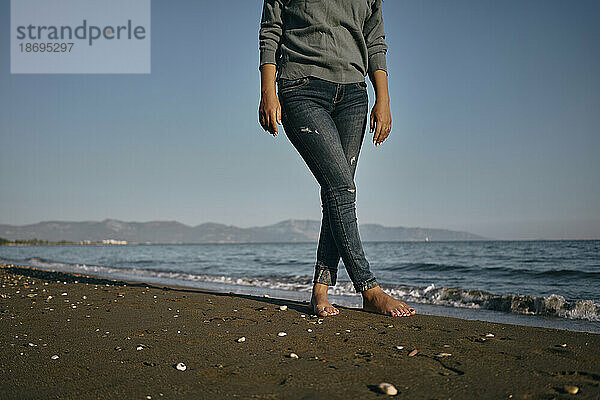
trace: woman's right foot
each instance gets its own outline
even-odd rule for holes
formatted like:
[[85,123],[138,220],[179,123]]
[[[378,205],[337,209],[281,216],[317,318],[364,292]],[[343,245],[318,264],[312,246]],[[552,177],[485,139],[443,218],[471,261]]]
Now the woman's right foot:
[[375,287],[362,292],[363,298],[363,309],[367,311],[372,311],[386,315],[397,316],[411,316],[417,313],[416,311],[405,303],[389,295],[378,286]]
[[327,298],[327,294],[328,286],[324,284],[314,283],[313,290],[311,298],[311,307],[314,313],[319,316],[324,316],[335,315],[339,314],[339,310],[330,303]]

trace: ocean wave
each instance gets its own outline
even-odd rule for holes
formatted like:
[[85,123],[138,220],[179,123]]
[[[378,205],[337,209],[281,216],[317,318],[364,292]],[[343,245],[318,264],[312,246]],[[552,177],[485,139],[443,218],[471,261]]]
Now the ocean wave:
[[600,279],[600,271],[588,271],[565,269],[551,269],[539,271],[528,269],[515,267],[499,266],[460,265],[433,263],[403,263],[401,264],[385,266],[381,270],[394,272],[407,271],[447,272],[470,274],[473,273],[484,274],[489,273],[499,275],[508,275],[512,276],[523,275],[523,277],[548,278],[567,277],[581,279]]
[[[425,287],[394,285],[381,285],[390,295],[401,298],[407,302],[419,303],[462,308],[483,309],[518,314],[546,316],[593,321],[600,321],[600,303],[585,299],[569,300],[557,293],[546,296],[535,296],[520,294],[497,294],[481,290],[473,290],[454,287],[438,287],[431,284]],[[312,288],[312,276],[304,275],[274,277],[270,276],[236,276],[201,274],[188,272],[137,268],[116,268],[107,266],[63,263],[37,258],[29,258],[24,264],[39,268],[109,277],[116,276],[142,280],[148,278],[183,282],[201,282],[231,286],[247,286],[264,289],[310,292]],[[330,294],[341,296],[358,296],[350,281],[338,281],[336,285],[329,288]],[[12,263],[16,261],[0,260],[0,262]]]

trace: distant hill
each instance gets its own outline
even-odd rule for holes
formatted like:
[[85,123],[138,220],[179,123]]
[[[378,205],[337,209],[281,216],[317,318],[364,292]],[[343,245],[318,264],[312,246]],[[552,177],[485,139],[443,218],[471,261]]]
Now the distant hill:
[[[130,243],[163,243],[167,244],[184,243],[241,243],[264,242],[318,242],[321,221],[288,219],[272,225],[244,228],[216,223],[205,223],[195,226],[190,226],[174,221],[126,222],[113,219],[106,219],[102,221],[88,221],[76,222],[50,221],[21,226],[0,224],[0,237],[11,240],[22,239],[20,240],[35,239],[53,241],[101,241],[107,239],[124,240]],[[487,238],[466,232],[427,228],[387,227],[377,224],[360,224],[359,229],[362,241],[423,241],[427,238],[431,241],[462,240],[487,240]]]

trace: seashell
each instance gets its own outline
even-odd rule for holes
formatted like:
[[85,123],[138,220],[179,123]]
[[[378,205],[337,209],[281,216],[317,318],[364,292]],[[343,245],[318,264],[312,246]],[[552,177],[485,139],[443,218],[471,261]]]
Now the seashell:
[[413,350],[407,355],[411,357],[416,355],[418,352],[418,350],[416,349]]
[[180,370],[181,371],[185,371],[187,368],[187,366],[182,362],[181,362],[176,365],[176,369]]
[[278,336],[282,337],[287,335],[287,333],[285,332],[280,332],[279,331]]
[[287,310],[288,306],[287,308],[287,305],[281,305],[279,308],[279,310],[283,311]]
[[243,337],[238,338],[236,341],[240,343],[243,342],[247,341],[246,340],[246,338],[242,336]]
[[397,395],[398,391],[392,384],[384,382],[383,382],[378,385],[379,392],[392,396]]
[[565,391],[570,394],[577,394],[579,390],[580,389],[576,386],[572,385],[565,385],[564,388]]
[[312,329],[309,328],[308,330],[307,328],[307,332],[312,332]]
[[448,357],[452,355],[453,354],[449,353],[441,352],[443,353],[439,353],[434,356],[438,357]]
[[267,294],[266,294],[264,295],[263,296],[263,297],[268,298],[269,298],[271,297]]
[[305,314],[301,314],[300,316],[301,318],[305,318],[307,316]]
[[566,343],[562,343],[564,344],[559,345],[564,348],[568,346],[567,345]]
[[398,350],[400,350],[404,349],[404,346],[396,346],[394,347]]
[[67,296],[69,294],[67,292],[63,292],[62,294],[63,296]]
[[289,354],[289,357],[293,359],[297,359],[299,358],[297,354],[292,352],[292,353]]
[[138,345],[136,348],[136,350],[143,350],[145,346],[143,345]]
[[55,360],[59,358],[59,356],[57,355],[52,355],[51,358],[53,360]]
[[486,333],[485,336],[488,337],[494,337],[495,335],[491,333]]

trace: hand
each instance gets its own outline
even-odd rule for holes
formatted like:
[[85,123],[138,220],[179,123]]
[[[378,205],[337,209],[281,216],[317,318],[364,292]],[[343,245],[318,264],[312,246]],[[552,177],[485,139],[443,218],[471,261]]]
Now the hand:
[[373,138],[373,143],[378,146],[387,138],[391,130],[391,124],[392,122],[389,102],[385,102],[377,100],[374,105],[371,111],[370,122],[370,134],[375,130]]
[[281,107],[278,99],[275,90],[267,90],[262,93],[259,109],[259,120],[261,125],[265,131],[269,131],[273,136],[277,136],[278,132],[277,124],[281,124]]

